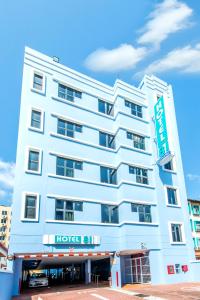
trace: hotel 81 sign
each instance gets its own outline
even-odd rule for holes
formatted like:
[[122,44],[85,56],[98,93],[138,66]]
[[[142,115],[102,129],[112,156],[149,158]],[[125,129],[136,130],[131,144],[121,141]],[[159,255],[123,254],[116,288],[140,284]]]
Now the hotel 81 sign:
[[159,164],[164,164],[168,162],[171,158],[171,155],[169,149],[168,136],[167,132],[166,119],[165,112],[163,95],[158,100],[154,107],[155,123],[156,133],[157,139],[157,143],[159,158],[160,162],[161,162],[162,159],[165,158],[163,163],[161,163]]

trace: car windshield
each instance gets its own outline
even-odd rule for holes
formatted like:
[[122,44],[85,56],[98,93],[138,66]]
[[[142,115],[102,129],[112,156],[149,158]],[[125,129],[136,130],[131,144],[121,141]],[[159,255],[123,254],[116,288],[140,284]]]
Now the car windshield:
[[33,273],[31,276],[31,278],[43,278],[47,276],[43,273]]

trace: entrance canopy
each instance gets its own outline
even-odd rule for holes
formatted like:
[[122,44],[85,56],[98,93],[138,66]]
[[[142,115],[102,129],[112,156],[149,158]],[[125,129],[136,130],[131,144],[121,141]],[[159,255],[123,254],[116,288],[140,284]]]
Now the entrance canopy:
[[147,249],[133,249],[129,250],[123,250],[119,252],[120,257],[121,256],[126,255],[137,255],[139,254],[144,255],[148,253],[150,251]]
[[76,259],[79,258],[82,260],[83,258],[87,259],[90,258],[99,259],[97,258],[103,259],[101,258],[108,257],[114,255],[114,253],[112,252],[76,252],[70,251],[72,252],[58,253],[19,253],[14,255],[15,260],[16,259],[19,258],[23,258],[24,260],[35,259],[48,259],[57,258],[57,259],[69,257],[68,258]]

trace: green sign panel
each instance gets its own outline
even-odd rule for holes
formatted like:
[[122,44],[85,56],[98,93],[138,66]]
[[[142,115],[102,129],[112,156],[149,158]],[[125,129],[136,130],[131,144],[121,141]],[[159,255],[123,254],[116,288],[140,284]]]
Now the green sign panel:
[[164,96],[160,97],[154,107],[155,123],[156,132],[157,140],[157,145],[158,149],[159,159],[161,159],[166,156],[169,152],[168,134],[167,133],[166,119],[164,105],[164,101],[163,97]]
[[75,235],[55,235],[55,243],[58,244],[94,244],[94,240],[93,236],[89,236]]

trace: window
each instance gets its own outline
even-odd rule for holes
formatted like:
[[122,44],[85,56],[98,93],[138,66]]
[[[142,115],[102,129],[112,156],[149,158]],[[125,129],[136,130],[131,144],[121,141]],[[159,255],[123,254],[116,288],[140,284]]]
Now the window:
[[192,209],[193,215],[199,215],[200,213],[199,205],[192,205]]
[[117,184],[117,170],[112,168],[102,167],[101,165],[100,170],[101,182],[111,184]]
[[83,204],[82,202],[74,201],[62,200],[56,199],[55,206],[55,219],[57,220],[74,221],[74,211],[83,211]]
[[82,130],[82,126],[77,124],[60,119],[58,119],[57,129],[57,133],[63,135],[74,138],[75,131],[76,132],[80,132],[81,134]]
[[33,78],[33,88],[37,90],[42,91],[43,89],[43,76],[37,73],[34,73]]
[[7,211],[2,211],[2,215],[7,215]]
[[131,114],[136,116],[140,118],[142,118],[142,106],[136,104],[129,101],[125,100],[125,106],[129,108],[130,108],[131,112]]
[[38,200],[36,195],[26,195],[25,197],[25,201],[24,218],[27,219],[36,219],[37,217],[37,202]]
[[194,222],[195,226],[195,230],[196,232],[200,232],[200,221],[196,221]]
[[69,159],[68,159],[61,157],[57,157],[56,166],[56,175],[64,176],[69,177],[74,177],[74,169],[81,170],[83,169],[83,164],[82,162]]
[[176,274],[182,273],[181,272],[181,265],[179,264],[175,264],[175,270]]
[[38,172],[40,171],[40,165],[39,161],[40,157],[40,151],[34,150],[29,150],[28,163],[28,169],[29,171]]
[[177,190],[174,188],[167,187],[167,198],[168,204],[173,205],[178,205],[177,194]]
[[31,126],[32,128],[41,129],[41,111],[38,111],[33,109],[31,113]]
[[82,98],[82,94],[81,92],[66,86],[62,84],[58,84],[58,97],[68,100],[73,102],[75,98],[79,98],[80,99]]
[[102,204],[101,207],[101,211],[102,223],[118,223],[119,221],[118,212],[118,208],[117,206],[105,205]]
[[113,116],[113,105],[109,103],[99,99],[98,102],[98,111],[105,114]]
[[182,225],[180,224],[173,224],[172,222],[171,226],[172,242],[175,243],[179,243],[183,242],[182,231]]
[[167,164],[164,165],[164,169],[169,170],[173,170],[173,163],[171,159]]
[[102,146],[114,149],[115,147],[115,136],[113,135],[102,132],[99,132],[99,144]]
[[137,213],[138,213],[139,221],[140,222],[146,222],[150,223],[152,222],[151,211],[151,206],[149,205],[136,204],[132,203],[131,206],[131,211]]
[[144,184],[148,184],[148,170],[146,169],[130,166],[129,167],[129,172],[130,174],[134,174],[135,176],[135,181],[138,183]]
[[127,132],[127,138],[133,140],[133,144],[134,148],[136,148],[140,149],[145,150],[145,138],[142,136],[129,132]]

